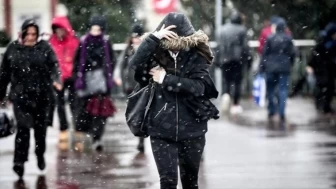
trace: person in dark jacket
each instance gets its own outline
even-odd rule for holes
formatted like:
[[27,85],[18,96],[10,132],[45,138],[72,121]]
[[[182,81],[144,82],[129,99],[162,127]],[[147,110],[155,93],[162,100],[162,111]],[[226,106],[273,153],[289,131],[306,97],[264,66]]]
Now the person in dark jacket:
[[[65,99],[65,90],[69,91],[68,92],[68,98],[72,115],[74,116],[75,110],[75,96],[73,74],[73,61],[77,49],[79,44],[79,40],[75,36],[74,32],[67,17],[60,16],[62,17],[55,17],[52,22],[52,27],[53,33],[49,41],[56,55],[58,60],[61,73],[61,77],[64,88],[62,91],[57,92],[57,107],[60,125],[59,146],[60,150],[67,150],[68,148],[69,135],[68,128],[69,128],[65,109],[66,100]],[[52,112],[49,114],[53,114],[54,109],[51,108]]]
[[335,86],[335,79],[336,73],[335,75],[336,65],[336,23],[331,21],[326,27],[324,31],[324,35],[315,47],[312,53],[312,58],[308,65],[307,69],[308,73],[313,73],[316,78],[317,92],[315,97],[315,101],[317,109],[322,111],[327,114],[330,113],[335,113],[331,105],[334,94]]
[[150,137],[153,152],[160,177],[161,189],[176,189],[178,180],[177,176],[178,166],[180,167],[180,172],[183,188],[194,189],[198,189],[198,172],[201,159],[205,144],[205,135],[207,131],[207,123],[210,118],[218,118],[218,111],[209,99],[218,97],[218,93],[209,74],[209,68],[212,63],[213,56],[208,43],[208,36],[200,30],[196,32],[188,19],[184,14],[176,13],[169,13],[159,25],[155,32],[145,37],[132,59],[131,64],[135,71],[135,79],[141,87],[145,87],[152,79],[156,84],[155,95],[150,108],[150,117],[148,125],[148,133]]
[[225,85],[222,87],[223,91],[222,106],[222,110],[225,111],[228,109],[230,103],[229,102],[231,94],[231,87],[234,86],[233,105],[230,112],[233,114],[242,113],[242,108],[239,104],[241,93],[241,83],[244,75],[243,71],[245,66],[250,67],[252,60],[248,44],[247,31],[245,27],[242,22],[243,22],[242,14],[238,12],[234,12],[231,17],[231,22],[226,24],[221,28],[219,50],[219,61],[222,72],[225,79]]
[[[76,136],[75,150],[82,151],[84,147],[84,133],[88,133],[92,135],[93,139],[93,148],[98,151],[103,151],[103,145],[101,139],[103,135],[107,119],[107,118],[113,114],[115,110],[111,103],[110,94],[114,83],[113,80],[113,70],[115,63],[115,59],[111,43],[105,38],[104,33],[106,29],[106,21],[104,17],[100,16],[93,16],[90,21],[90,30],[86,35],[82,37],[80,43],[75,59],[75,67],[74,71],[75,81],[75,89],[78,96],[78,115],[75,122]],[[99,82],[96,84],[106,89],[106,91],[101,91],[83,96],[81,92],[88,90],[88,80],[86,79],[86,75],[94,72],[99,73],[100,70],[103,75],[97,75]],[[105,109],[106,105],[111,108]]]
[[35,151],[37,159],[37,164],[40,170],[45,169],[45,163],[44,154],[46,149],[47,113],[50,107],[49,100],[54,87],[58,90],[62,89],[59,79],[58,63],[55,55],[52,49],[46,41],[38,41],[39,28],[34,20],[26,20],[21,27],[21,34],[20,39],[11,43],[7,48],[2,61],[0,72],[0,100],[2,103],[6,95],[6,90],[9,83],[11,83],[9,99],[13,104],[14,112],[17,122],[17,131],[15,141],[14,164],[13,169],[21,178],[24,173],[24,164],[28,159],[30,139],[30,128],[34,128],[35,146]]
[[[275,114],[279,113],[281,124],[285,123],[285,108],[288,95],[288,85],[290,73],[291,68],[294,62],[295,56],[295,51],[291,36],[287,35],[285,31],[286,27],[286,23],[284,19],[280,19],[277,23],[276,29],[276,33],[268,38],[265,44],[264,52],[263,52],[260,65],[261,72],[266,72],[266,81],[268,104],[268,114],[269,120],[272,120]],[[278,98],[278,104],[276,107],[275,100],[276,95]],[[276,87],[279,94],[275,95]],[[275,108],[278,107],[278,110]]]
[[[143,26],[139,24],[135,24],[132,29],[132,34],[131,36],[128,40],[126,49],[120,54],[116,67],[114,71],[114,80],[116,81],[117,85],[121,86],[122,84],[123,91],[126,95],[130,95],[136,85],[136,82],[133,77],[134,75],[134,71],[131,67],[129,63],[131,58],[132,58],[136,50],[139,46],[141,42],[141,38],[140,37],[144,34],[144,30]],[[140,137],[139,142],[137,148],[140,152],[144,152],[145,150],[144,142],[144,138]]]

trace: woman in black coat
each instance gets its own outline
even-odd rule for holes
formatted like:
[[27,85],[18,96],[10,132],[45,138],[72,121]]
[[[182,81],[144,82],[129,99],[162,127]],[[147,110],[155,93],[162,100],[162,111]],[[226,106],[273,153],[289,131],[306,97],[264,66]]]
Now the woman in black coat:
[[150,121],[148,125],[148,133],[151,139],[152,148],[160,176],[161,189],[171,189],[177,187],[178,175],[177,171],[179,165],[183,188],[194,189],[198,189],[198,172],[201,159],[205,144],[205,134],[207,131],[207,123],[210,118],[218,118],[218,111],[210,101],[211,98],[217,98],[218,93],[210,76],[208,70],[212,63],[213,56],[208,44],[208,36],[201,31],[196,32],[188,19],[185,15],[177,13],[170,13],[164,19],[158,27],[157,31],[147,36],[143,41],[130,62],[135,71],[135,80],[143,87],[147,85],[152,78],[156,84],[155,96],[151,105],[150,114]]
[[47,120],[47,114],[49,110],[54,86],[58,90],[63,89],[59,82],[59,78],[58,63],[55,55],[52,49],[46,41],[38,41],[39,28],[34,20],[26,20],[21,27],[21,38],[11,43],[7,48],[2,61],[0,72],[0,102],[4,100],[8,84],[11,83],[11,87],[9,99],[13,102],[14,113],[17,121],[17,131],[15,141],[14,164],[13,170],[17,173],[20,178],[24,173],[24,164],[28,159],[30,139],[30,128],[34,128],[35,147],[35,151],[37,159],[37,165],[42,171],[45,167],[44,155],[46,148]]

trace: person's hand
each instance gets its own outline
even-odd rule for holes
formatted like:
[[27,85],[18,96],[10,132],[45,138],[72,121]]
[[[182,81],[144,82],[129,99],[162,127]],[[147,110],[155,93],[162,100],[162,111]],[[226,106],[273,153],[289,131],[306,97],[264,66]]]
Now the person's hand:
[[306,70],[308,74],[313,74],[314,72],[313,68],[309,66],[308,67],[307,65]]
[[153,76],[154,77],[152,77],[154,81],[160,84],[162,84],[165,76],[166,75],[166,71],[163,68],[157,67],[153,68],[152,68],[149,73],[149,74]]
[[58,91],[60,91],[64,88],[63,87],[60,83],[56,82],[53,83],[54,88]]
[[171,30],[172,29],[177,27],[175,25],[171,25],[165,28],[165,27],[164,23],[163,25],[159,31],[156,31],[152,34],[155,36],[159,39],[160,39],[160,40],[164,38],[165,39],[169,40],[178,38],[178,35],[174,32],[169,30]]
[[115,80],[114,78],[114,81],[117,86],[121,86],[122,84],[122,80],[120,78],[116,78]]

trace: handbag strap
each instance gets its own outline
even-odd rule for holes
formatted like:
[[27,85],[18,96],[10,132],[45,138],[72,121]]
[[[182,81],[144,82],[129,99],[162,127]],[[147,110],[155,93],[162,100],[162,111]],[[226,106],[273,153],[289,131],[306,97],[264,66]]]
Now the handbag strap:
[[[147,104],[146,107],[144,115],[144,119],[143,120],[145,120],[145,118],[146,118],[149,111],[151,105],[154,98],[155,92],[155,84],[154,82],[149,84],[152,86],[150,88],[151,90],[149,99]],[[143,131],[143,128],[145,121],[143,121],[141,125],[141,126],[140,130]]]

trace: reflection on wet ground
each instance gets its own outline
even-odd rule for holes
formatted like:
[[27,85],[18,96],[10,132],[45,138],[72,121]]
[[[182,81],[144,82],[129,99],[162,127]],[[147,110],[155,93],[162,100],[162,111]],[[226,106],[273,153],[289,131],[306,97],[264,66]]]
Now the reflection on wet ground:
[[[228,119],[222,119],[210,122],[206,148],[199,174],[200,189],[239,189],[243,188],[252,189],[284,189],[323,189],[336,188],[336,128],[332,117],[316,117],[307,119],[307,124],[297,123],[295,119],[290,117],[285,127],[281,127],[277,122],[270,124],[264,119],[257,123],[250,117],[239,116]],[[48,133],[48,149],[46,156],[48,166],[46,172],[42,173],[37,170],[33,149],[30,150],[30,160],[26,165],[26,173],[23,181],[17,181],[17,177],[12,171],[13,137],[0,140],[0,189],[94,189],[159,189],[159,179],[147,138],[146,143],[146,152],[142,154],[137,152],[136,147],[138,140],[132,136],[124,122],[123,113],[122,112],[108,122],[104,139],[105,150],[102,154],[89,150],[82,153],[77,153],[73,151],[63,152],[57,150],[57,128],[51,128]],[[243,126],[242,122],[246,122],[254,126]],[[299,113],[297,117],[305,117]],[[246,111],[246,115],[250,114]]]

